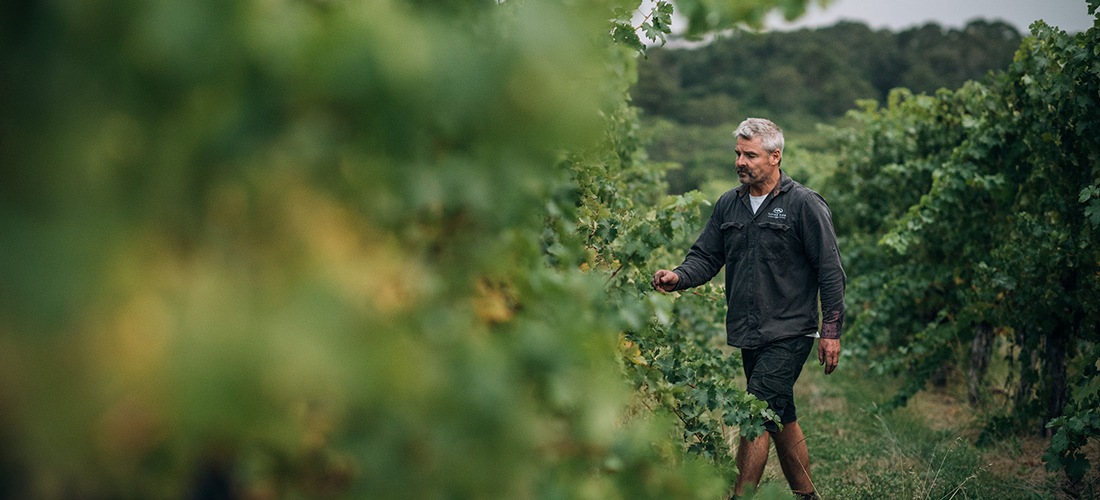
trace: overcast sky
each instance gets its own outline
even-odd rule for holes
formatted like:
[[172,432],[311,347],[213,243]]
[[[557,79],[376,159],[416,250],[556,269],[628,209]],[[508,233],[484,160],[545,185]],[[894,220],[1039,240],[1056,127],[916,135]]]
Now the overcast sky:
[[961,27],[973,18],[998,19],[1003,20],[1015,26],[1023,33],[1027,33],[1029,24],[1041,18],[1049,24],[1070,32],[1085,31],[1093,25],[1093,16],[1088,16],[1086,0],[834,0],[829,6],[823,9],[815,3],[804,17],[793,23],[786,23],[777,14],[769,27],[777,29],[786,29],[830,25],[842,19],[862,21],[875,29],[888,28],[895,31],[934,21],[946,27]]

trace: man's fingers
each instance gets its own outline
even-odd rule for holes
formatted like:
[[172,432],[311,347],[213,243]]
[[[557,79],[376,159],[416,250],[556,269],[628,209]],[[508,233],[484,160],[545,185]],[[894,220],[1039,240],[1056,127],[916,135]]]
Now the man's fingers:
[[651,281],[651,284],[654,289],[663,292],[667,292],[672,289],[678,281],[678,277],[672,272],[665,270],[659,270],[654,275]]
[[827,375],[833,372],[838,364],[840,351],[840,343],[838,339],[827,339],[823,338],[819,340],[819,364],[825,365],[825,374]]
[[838,364],[839,358],[839,352],[835,351],[832,351],[827,354],[826,367],[826,373],[827,375],[833,372]]
[[653,288],[658,291],[665,292],[663,285],[667,277],[666,273],[662,270],[656,272],[653,278],[651,283]]

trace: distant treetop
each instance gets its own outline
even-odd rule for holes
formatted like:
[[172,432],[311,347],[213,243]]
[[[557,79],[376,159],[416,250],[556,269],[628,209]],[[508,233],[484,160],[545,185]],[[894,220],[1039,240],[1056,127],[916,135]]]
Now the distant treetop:
[[822,122],[842,115],[860,99],[884,100],[891,88],[904,87],[915,93],[933,93],[940,88],[959,88],[966,80],[980,80],[990,72],[1007,69],[1023,36],[1011,25],[1001,21],[974,20],[961,29],[945,29],[934,22],[895,33],[888,30],[873,30],[861,22],[843,21],[827,27],[786,32],[755,33],[737,30],[700,47],[651,49],[648,60],[640,63],[638,82],[632,92],[634,103],[650,115],[658,115],[683,123],[710,125],[731,122],[748,115],[793,116]]

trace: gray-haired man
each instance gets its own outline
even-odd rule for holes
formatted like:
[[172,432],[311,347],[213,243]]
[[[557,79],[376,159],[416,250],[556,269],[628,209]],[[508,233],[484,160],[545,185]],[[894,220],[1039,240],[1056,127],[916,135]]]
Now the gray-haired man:
[[[726,265],[727,344],[741,349],[749,393],[766,402],[779,417],[782,429],[773,422],[766,422],[767,433],[752,441],[741,438],[736,455],[739,472],[734,495],[742,495],[745,485],[758,485],[768,456],[769,436],[774,437],[781,467],[793,491],[801,498],[817,498],[811,479],[807,447],[797,420],[793,398],[793,385],[812,349],[814,337],[820,336],[817,355],[827,375],[836,368],[840,351],[840,335],[843,323],[845,278],[827,203],[820,195],[791,179],[779,169],[784,141],[782,131],[771,121],[749,117],[736,130],[737,173],[742,185],[725,193],[715,204],[714,212],[682,264],[673,270],[657,270],[652,281],[653,288],[666,292],[704,285]],[[819,293],[822,317],[820,335],[818,331],[818,297]]]

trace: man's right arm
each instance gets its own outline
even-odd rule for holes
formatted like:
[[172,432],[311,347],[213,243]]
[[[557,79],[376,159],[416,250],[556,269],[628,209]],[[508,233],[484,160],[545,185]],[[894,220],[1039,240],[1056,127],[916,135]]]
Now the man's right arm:
[[655,273],[652,283],[654,289],[664,292],[687,289],[701,285],[707,282],[717,274],[725,263],[725,243],[720,228],[720,204],[716,204],[715,209],[697,240],[688,253],[683,263],[672,271],[660,270]]

